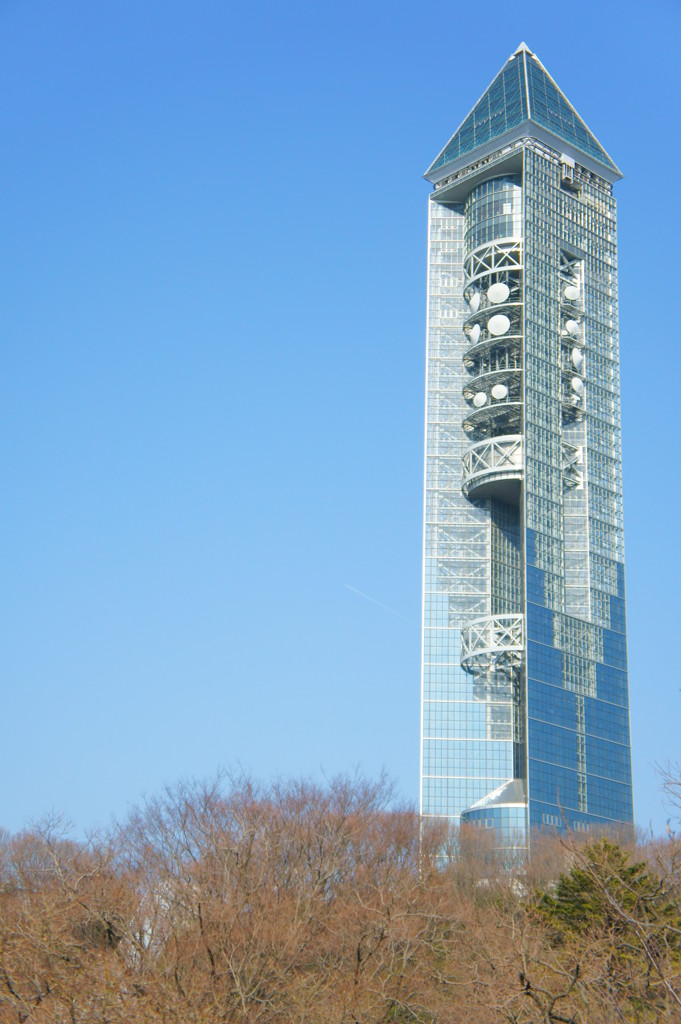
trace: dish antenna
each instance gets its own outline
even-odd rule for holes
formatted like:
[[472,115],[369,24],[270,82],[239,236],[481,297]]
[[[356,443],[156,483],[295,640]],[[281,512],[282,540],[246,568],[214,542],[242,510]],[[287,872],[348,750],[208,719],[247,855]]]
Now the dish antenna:
[[509,286],[502,282],[497,282],[490,286],[487,292],[487,296],[489,301],[494,304],[498,304],[504,302],[508,299],[510,292]]
[[508,332],[510,325],[510,318],[504,314],[495,314],[488,322],[488,332],[494,336],[500,336]]

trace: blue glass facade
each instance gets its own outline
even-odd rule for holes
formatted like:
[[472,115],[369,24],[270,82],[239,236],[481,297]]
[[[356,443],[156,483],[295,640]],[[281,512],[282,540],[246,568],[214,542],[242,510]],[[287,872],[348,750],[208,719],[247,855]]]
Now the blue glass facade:
[[424,559],[421,813],[494,828],[502,846],[521,846],[531,829],[630,824],[633,820],[626,647],[618,359],[616,209],[612,189],[621,174],[534,55],[521,44],[426,175],[436,186],[429,203],[429,270]]

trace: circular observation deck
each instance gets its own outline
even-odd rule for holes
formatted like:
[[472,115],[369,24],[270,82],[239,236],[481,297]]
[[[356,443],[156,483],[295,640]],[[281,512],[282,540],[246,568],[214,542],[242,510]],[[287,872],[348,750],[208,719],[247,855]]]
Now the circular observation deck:
[[461,666],[465,672],[478,674],[498,669],[517,669],[522,665],[524,654],[524,618],[522,614],[513,613],[495,616],[488,616],[475,619],[461,630]]
[[[522,242],[520,238],[512,236],[491,239],[468,250],[464,258],[464,297],[470,306],[478,302],[485,303],[485,294],[491,284],[502,282],[508,285],[511,293],[520,286],[523,268]],[[479,301],[473,298],[476,291],[481,293]],[[490,298],[490,302],[495,299],[494,293]]]
[[522,434],[492,437],[473,445],[467,449],[462,458],[463,471],[462,488],[464,495],[470,499],[478,499],[494,497],[510,504],[518,504],[523,476],[523,441]]

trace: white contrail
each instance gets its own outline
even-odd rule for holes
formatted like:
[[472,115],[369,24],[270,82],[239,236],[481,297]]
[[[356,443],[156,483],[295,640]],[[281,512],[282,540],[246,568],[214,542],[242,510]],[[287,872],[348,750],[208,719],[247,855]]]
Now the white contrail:
[[351,591],[371,602],[392,614],[406,621],[412,626],[416,625],[413,621],[394,609],[386,605],[355,587],[347,583],[344,586]]

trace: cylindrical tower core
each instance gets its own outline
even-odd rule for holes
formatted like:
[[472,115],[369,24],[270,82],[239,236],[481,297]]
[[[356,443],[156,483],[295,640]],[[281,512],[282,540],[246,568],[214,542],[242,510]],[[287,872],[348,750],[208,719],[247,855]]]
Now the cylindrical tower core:
[[463,458],[463,490],[468,498],[496,497],[506,502],[518,503],[523,470],[522,414],[523,303],[522,284],[522,192],[519,176],[507,175],[486,180],[471,191],[465,203],[465,232],[464,297],[468,306],[464,327],[467,343],[463,364],[469,376],[462,391],[469,409],[462,426],[470,442]]

